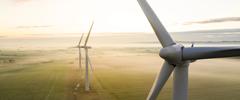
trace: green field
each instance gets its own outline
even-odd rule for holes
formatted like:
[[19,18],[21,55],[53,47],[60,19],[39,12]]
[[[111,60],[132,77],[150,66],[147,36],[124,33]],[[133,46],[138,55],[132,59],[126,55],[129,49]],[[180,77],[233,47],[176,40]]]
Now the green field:
[[[144,100],[146,97],[155,77],[155,76],[161,67],[162,61],[156,53],[158,49],[149,49],[151,50],[141,48],[105,49],[98,49],[90,50],[90,56],[92,59],[94,69],[93,74],[91,92],[84,92],[84,80],[82,75],[82,78],[78,67],[77,52],[75,49],[59,50],[30,50],[26,51],[12,50],[4,50],[0,51],[0,100]],[[205,60],[196,62],[190,67],[189,82],[189,100],[240,100],[240,69],[239,65],[240,63],[238,59],[216,59],[214,60]],[[172,79],[170,79],[159,96],[159,100],[170,100],[172,93]],[[76,88],[76,84],[80,84],[80,87]]]

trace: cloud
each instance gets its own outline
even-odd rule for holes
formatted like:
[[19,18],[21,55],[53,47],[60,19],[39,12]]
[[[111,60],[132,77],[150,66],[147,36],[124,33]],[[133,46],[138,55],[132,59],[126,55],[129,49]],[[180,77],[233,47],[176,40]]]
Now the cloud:
[[41,25],[39,26],[17,26],[16,28],[20,29],[24,29],[37,28],[45,28],[52,27],[52,25]]
[[200,30],[188,31],[176,32],[172,32],[175,33],[239,33],[240,32],[240,28],[234,28],[232,29],[219,29],[205,30]]
[[19,5],[17,6],[21,5],[32,2],[34,0],[11,0],[14,4]]
[[223,18],[218,18],[205,20],[199,21],[194,21],[185,23],[185,25],[194,24],[206,24],[215,23],[228,22],[235,22],[240,21],[240,17],[227,17]]
[[31,0],[13,0],[13,2],[18,3],[23,3],[33,1]]

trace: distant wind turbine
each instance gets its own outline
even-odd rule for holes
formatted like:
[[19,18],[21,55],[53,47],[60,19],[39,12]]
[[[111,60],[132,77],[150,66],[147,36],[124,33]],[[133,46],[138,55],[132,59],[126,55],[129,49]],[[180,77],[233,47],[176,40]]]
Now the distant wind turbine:
[[84,34],[85,33],[82,33],[81,37],[78,43],[77,47],[79,51],[79,68],[81,73],[82,73],[81,60],[81,44]]
[[162,88],[165,84],[172,72],[174,71],[173,80],[173,100],[188,100],[188,70],[189,64],[193,61],[201,59],[220,58],[225,57],[229,57],[240,56],[240,47],[193,47],[187,48],[180,44],[176,44],[171,37],[158,18],[146,0],[138,0],[138,2],[151,25],[158,39],[162,45],[163,47],[160,51],[160,57],[162,57],[165,61],[159,74],[156,78],[151,90],[148,95],[147,100],[156,100],[157,97]]
[[85,91],[89,91],[90,89],[90,84],[89,73],[89,69],[88,65],[90,65],[91,69],[92,72],[93,70],[92,66],[88,53],[88,49],[92,48],[89,46],[87,46],[88,40],[94,23],[93,21],[92,24],[86,38],[85,42],[83,46],[80,46],[81,49],[82,47],[85,51],[85,66],[86,64],[85,73]]

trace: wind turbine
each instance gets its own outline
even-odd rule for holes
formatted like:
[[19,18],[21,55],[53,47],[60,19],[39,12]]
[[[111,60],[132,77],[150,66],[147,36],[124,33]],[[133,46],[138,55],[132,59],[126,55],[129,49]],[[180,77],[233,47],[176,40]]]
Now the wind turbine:
[[160,51],[160,57],[162,57],[165,61],[160,72],[156,78],[151,90],[148,95],[147,100],[156,100],[157,96],[173,71],[174,71],[173,78],[173,100],[188,100],[188,70],[189,64],[193,61],[201,59],[220,58],[225,57],[229,57],[240,56],[240,47],[191,47],[189,48],[184,46],[180,44],[176,44],[171,37],[158,18],[146,0],[137,0],[142,9],[144,13],[151,25],[160,43],[161,43],[163,47]]
[[84,44],[85,45],[79,47],[82,48],[85,50],[85,66],[86,64],[85,73],[85,91],[89,91],[90,89],[90,85],[89,72],[89,68],[88,66],[90,63],[91,71],[93,71],[92,65],[90,59],[88,55],[88,49],[92,48],[89,46],[87,46],[88,40],[93,26],[94,22],[93,21],[89,31]]
[[81,37],[78,43],[77,47],[79,51],[79,68],[81,73],[82,73],[81,60],[81,44],[84,34],[84,32],[81,36]]

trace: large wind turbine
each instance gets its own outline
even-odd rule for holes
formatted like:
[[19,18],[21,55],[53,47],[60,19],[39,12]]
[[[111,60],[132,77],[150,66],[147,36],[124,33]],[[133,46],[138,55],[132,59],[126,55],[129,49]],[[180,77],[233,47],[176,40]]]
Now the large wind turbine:
[[90,89],[90,84],[89,73],[89,69],[88,65],[90,64],[91,70],[93,70],[92,67],[92,63],[91,65],[90,59],[88,55],[88,49],[92,48],[89,46],[87,46],[88,41],[92,28],[94,23],[92,21],[92,24],[89,31],[84,44],[85,45],[79,47],[82,48],[85,50],[85,66],[86,64],[85,73],[85,91],[89,91]]
[[146,1],[147,0],[138,0],[138,2],[151,25],[158,39],[162,45],[163,47],[160,51],[160,57],[162,57],[165,61],[160,72],[156,78],[155,81],[147,98],[147,100],[155,100],[164,85],[173,71],[174,71],[173,80],[173,100],[188,100],[188,67],[191,62],[192,61],[200,59],[220,58],[225,57],[229,57],[240,56],[240,47],[191,47],[189,48],[184,46],[180,44],[176,44],[171,37],[158,18],[152,9]]

